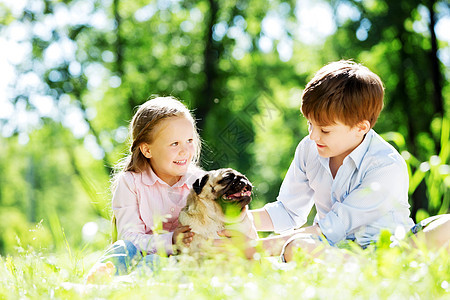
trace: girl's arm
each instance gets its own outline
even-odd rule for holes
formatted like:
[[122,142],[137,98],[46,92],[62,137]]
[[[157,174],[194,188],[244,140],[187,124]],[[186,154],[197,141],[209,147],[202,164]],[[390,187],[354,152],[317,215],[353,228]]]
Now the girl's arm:
[[142,251],[149,253],[155,253],[162,250],[168,254],[173,254],[172,240],[173,236],[172,232],[155,235],[146,233],[146,226],[142,219],[139,209],[138,197],[136,191],[133,175],[130,173],[125,173],[119,178],[116,190],[115,190],[113,197],[113,210],[116,220],[118,234],[118,238],[124,240],[129,240]]

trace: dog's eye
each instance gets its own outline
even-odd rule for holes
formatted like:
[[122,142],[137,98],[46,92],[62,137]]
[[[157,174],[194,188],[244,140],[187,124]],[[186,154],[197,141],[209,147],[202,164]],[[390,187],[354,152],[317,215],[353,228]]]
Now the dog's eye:
[[235,178],[235,175],[232,173],[228,173],[224,175],[222,179],[217,183],[219,184],[227,184]]

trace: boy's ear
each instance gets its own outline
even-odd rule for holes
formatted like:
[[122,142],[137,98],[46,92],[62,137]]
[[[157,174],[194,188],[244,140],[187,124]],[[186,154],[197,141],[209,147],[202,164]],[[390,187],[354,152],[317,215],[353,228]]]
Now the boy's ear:
[[369,121],[368,120],[364,120],[360,122],[355,126],[357,127],[359,132],[365,134],[371,129],[371,126]]
[[150,145],[146,143],[142,143],[139,147],[140,147],[140,150],[143,155],[147,158],[151,158],[152,157],[151,152]]

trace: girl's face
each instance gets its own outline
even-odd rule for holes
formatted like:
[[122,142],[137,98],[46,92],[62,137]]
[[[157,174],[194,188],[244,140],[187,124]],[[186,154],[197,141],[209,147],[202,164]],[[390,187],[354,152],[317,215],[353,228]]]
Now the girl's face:
[[194,127],[190,120],[183,117],[172,117],[162,121],[156,128],[156,132],[152,144],[141,144],[141,151],[150,161],[151,167],[158,177],[171,186],[177,182],[187,171],[195,152]]

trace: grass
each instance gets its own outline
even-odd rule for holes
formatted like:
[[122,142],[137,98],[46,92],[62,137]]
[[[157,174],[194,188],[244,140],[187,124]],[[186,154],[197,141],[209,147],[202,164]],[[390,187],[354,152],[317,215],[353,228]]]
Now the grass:
[[[224,255],[196,260],[189,256],[180,256],[177,264],[164,260],[154,273],[142,276],[117,277],[111,282],[98,285],[85,285],[85,277],[89,269],[100,255],[100,251],[95,252],[88,247],[78,251],[70,248],[63,231],[59,234],[60,225],[56,216],[53,228],[55,249],[67,249],[56,253],[30,248],[24,249],[19,246],[16,253],[6,257],[0,256],[0,299],[129,299],[133,298],[182,299],[450,299],[450,268],[449,251],[429,251],[423,246],[419,249],[412,249],[405,245],[391,247],[390,235],[383,235],[377,245],[364,251],[355,247],[329,251],[315,259],[300,250],[296,253],[294,263],[280,264],[276,258],[268,258],[261,255],[251,262],[235,251],[232,255]],[[421,182],[426,181],[431,211],[447,212],[450,203],[448,161],[450,154],[449,130],[450,119],[443,119],[441,134],[441,153],[430,157],[429,161],[423,163],[407,152],[404,138],[397,133],[388,133],[383,136],[398,146],[407,163],[410,176],[410,195]],[[41,240],[37,234],[33,239]],[[97,248],[103,244],[96,243]]]
[[381,240],[377,246],[364,250],[353,248],[349,250],[341,249],[326,252],[318,258],[313,258],[301,251],[296,253],[294,262],[282,265],[275,258],[271,259],[261,256],[250,262],[237,252],[198,260],[186,255],[179,256],[179,263],[163,260],[160,267],[152,274],[138,276],[116,277],[112,282],[96,285],[85,285],[84,281],[85,275],[99,253],[93,253],[87,256],[81,252],[76,255],[66,252],[59,255],[39,253],[33,250],[24,251],[18,256],[0,257],[0,299],[128,299],[137,297],[141,298],[174,299],[432,299],[450,299],[450,268],[449,253],[445,251],[433,252],[411,249],[406,246],[390,247],[389,237]]

